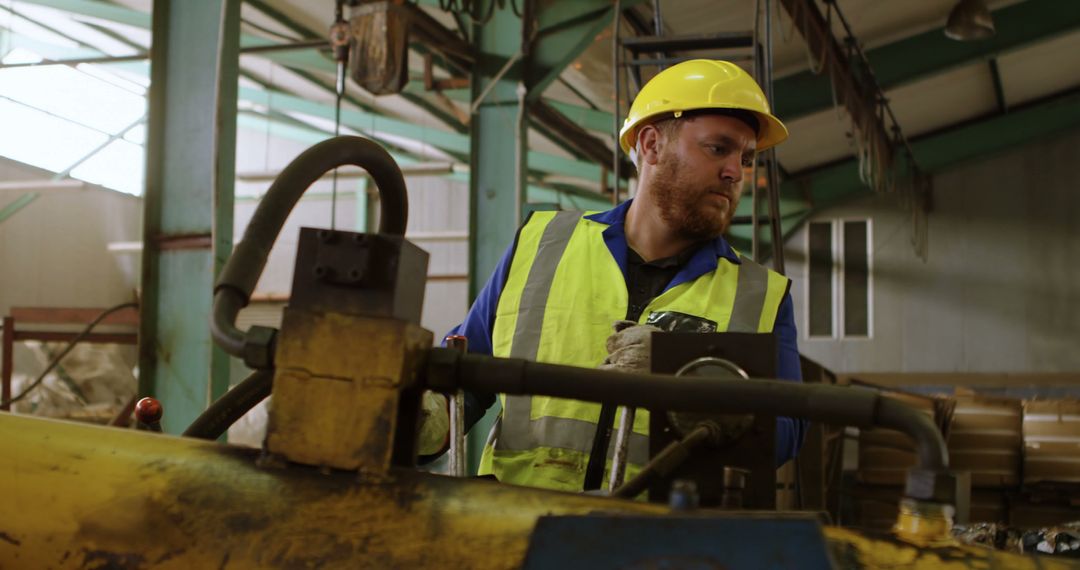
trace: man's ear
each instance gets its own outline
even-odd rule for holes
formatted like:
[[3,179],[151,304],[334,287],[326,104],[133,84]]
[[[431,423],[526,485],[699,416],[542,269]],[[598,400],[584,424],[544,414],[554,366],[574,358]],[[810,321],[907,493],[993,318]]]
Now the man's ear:
[[663,137],[659,130],[654,125],[645,125],[638,134],[639,160],[650,165],[655,165],[659,161],[660,153],[663,143]]

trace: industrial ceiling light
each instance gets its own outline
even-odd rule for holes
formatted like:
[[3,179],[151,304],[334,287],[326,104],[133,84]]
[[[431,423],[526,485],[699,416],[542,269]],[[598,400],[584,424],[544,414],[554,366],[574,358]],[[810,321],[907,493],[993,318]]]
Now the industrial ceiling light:
[[991,13],[985,4],[983,0],[960,0],[950,13],[945,30],[945,34],[948,38],[959,41],[968,41],[986,39],[991,37],[996,33]]

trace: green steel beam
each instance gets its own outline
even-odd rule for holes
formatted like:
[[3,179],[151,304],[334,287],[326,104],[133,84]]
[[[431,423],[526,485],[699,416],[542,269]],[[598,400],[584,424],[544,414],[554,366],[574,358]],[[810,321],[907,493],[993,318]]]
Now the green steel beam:
[[[970,122],[912,140],[912,148],[917,162],[922,170],[931,173],[943,170],[962,162],[988,156],[1022,146],[1031,142],[1069,130],[1080,128],[1080,89],[1073,90],[1027,105],[1010,109],[1008,113],[977,121]],[[869,192],[868,188],[859,178],[857,161],[847,160],[803,174],[798,174],[782,185],[782,194],[788,196],[810,195],[815,210],[832,205],[851,197]]]
[[[470,153],[472,148],[469,136],[416,125],[403,121],[359,110],[343,108],[341,112],[342,124],[367,132],[373,131],[396,135],[424,142],[443,151],[465,155]],[[249,88],[240,88],[240,95],[242,99],[281,110],[295,111],[330,120],[334,118],[334,108],[330,105],[275,91],[261,91]],[[595,164],[536,151],[527,151],[531,169],[544,174],[572,177],[590,181],[600,181],[602,172],[601,166]],[[516,105],[516,93],[513,100]]]
[[610,135],[612,128],[613,121],[611,113],[553,100],[545,97],[544,101],[571,120],[588,130]]
[[[558,111],[585,129],[610,136],[612,124],[612,116],[610,112],[556,100],[548,97],[541,97],[540,100]],[[470,91],[466,89],[446,89],[439,92],[454,101],[469,103]],[[406,87],[406,91],[418,93],[426,91],[422,81],[412,81]]]
[[226,354],[212,345],[208,324],[214,278],[232,248],[240,14],[240,0],[155,0],[152,27],[153,39],[148,123],[140,343],[140,393],[157,397],[164,405],[163,430],[179,434],[214,399],[224,393],[229,384],[229,362]]
[[[95,0],[22,0],[35,4],[58,9],[81,15],[125,24],[146,29],[150,29],[150,15],[140,11]],[[264,52],[260,56],[292,70],[308,80],[330,90],[330,88],[313,73],[333,76],[336,72],[336,64],[325,54],[318,50],[308,48],[307,50]],[[419,95],[410,93],[402,95],[408,100],[421,107],[447,125],[459,132],[465,132],[466,128],[456,117],[440,108],[434,103]],[[282,43],[253,35],[242,34],[240,47],[259,47],[278,44]],[[310,39],[322,37],[307,29],[304,37]],[[282,13],[275,10],[272,13],[280,17]],[[366,106],[353,99],[352,101],[359,106]],[[290,28],[305,29],[293,24]],[[287,19],[281,23],[290,25]]]
[[615,6],[608,0],[553,0],[537,3],[537,17],[539,21],[539,32],[532,49],[528,66],[527,79],[530,100],[539,98],[549,85],[556,80],[563,70],[593,43],[597,35],[610,25]]
[[[992,39],[969,42],[959,42],[945,38],[942,27],[870,50],[866,54],[881,89],[887,89],[978,60],[988,59],[1058,34],[1065,33],[1080,28],[1080,11],[1075,2],[1056,0],[1027,0],[993,11],[996,33]],[[829,78],[805,71],[775,81],[775,112],[786,121],[829,108],[833,101]]]
[[[605,196],[593,191],[572,186],[562,186],[556,187],[528,184],[526,188],[528,203],[557,203],[566,208],[595,210],[610,207],[609,199]],[[237,121],[239,126],[257,130],[265,129],[269,120],[272,135],[309,145],[313,145],[329,138],[332,134],[318,130],[313,126],[286,123],[271,117],[250,112],[240,112]],[[438,175],[442,177],[467,184],[469,183],[469,172],[454,170],[456,172]],[[408,165],[420,162],[417,158],[406,153],[390,153],[400,165]]]
[[134,27],[149,29],[151,25],[151,18],[150,14],[115,4],[97,0],[21,0],[23,1],[85,16],[128,25]]
[[0,208],[0,224],[27,206],[39,197],[39,193],[35,192],[31,192],[19,197],[12,201],[2,208]]
[[[473,114],[470,142],[470,299],[474,298],[484,282],[494,269],[504,250],[513,239],[519,222],[518,211],[527,198],[523,191],[527,165],[551,170],[535,164],[530,155],[523,152],[518,156],[515,149],[527,149],[523,104],[519,99],[517,82],[504,77],[494,79],[507,59],[517,55],[522,44],[523,21],[508,6],[495,9],[492,19],[484,26],[474,26],[474,49],[476,56],[471,84],[473,101],[481,101]],[[484,10],[497,0],[477,0]]]

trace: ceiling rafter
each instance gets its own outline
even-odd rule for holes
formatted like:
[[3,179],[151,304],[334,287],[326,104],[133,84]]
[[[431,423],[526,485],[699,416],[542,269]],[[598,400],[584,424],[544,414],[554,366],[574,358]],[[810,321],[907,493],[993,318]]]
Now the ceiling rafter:
[[[869,50],[865,52],[880,87],[886,90],[980,60],[987,60],[1007,52],[1080,28],[1080,12],[1074,2],[1055,0],[1028,0],[993,11],[993,16],[996,26],[996,34],[993,38],[976,42],[959,42],[946,38],[941,27]],[[775,111],[786,121],[831,108],[833,101],[828,77],[803,71],[775,81]]]

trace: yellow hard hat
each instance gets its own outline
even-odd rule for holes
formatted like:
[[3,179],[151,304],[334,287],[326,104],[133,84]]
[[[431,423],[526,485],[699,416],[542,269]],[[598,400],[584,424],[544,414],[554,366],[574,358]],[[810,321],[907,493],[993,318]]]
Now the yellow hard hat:
[[652,121],[670,116],[679,117],[685,111],[704,109],[733,109],[749,111],[758,117],[757,150],[761,151],[779,144],[788,137],[788,131],[781,121],[771,114],[767,99],[754,79],[739,67],[731,62],[717,60],[697,59],[677,64],[660,72],[644,85],[633,102],[620,133],[620,146],[624,152],[628,152],[636,142],[637,128]]

